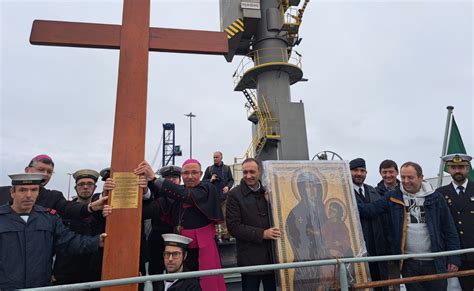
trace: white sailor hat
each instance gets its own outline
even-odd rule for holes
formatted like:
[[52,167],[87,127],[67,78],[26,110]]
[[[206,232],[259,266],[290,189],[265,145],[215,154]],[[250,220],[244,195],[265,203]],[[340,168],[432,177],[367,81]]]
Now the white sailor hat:
[[448,167],[450,165],[469,165],[469,163],[472,159],[472,157],[466,154],[458,153],[454,154],[452,154],[446,155],[442,157],[442,160],[447,163]]
[[19,185],[40,185],[42,181],[43,181],[45,177],[43,174],[37,173],[20,173],[16,174],[9,174],[8,176],[11,178],[13,187],[14,186]]
[[184,249],[187,249],[188,245],[192,242],[192,239],[189,238],[181,235],[170,233],[166,234],[162,234],[162,236],[164,240],[164,245],[176,246],[180,247]]
[[73,178],[77,181],[76,182],[80,179],[85,178],[92,178],[96,183],[99,177],[99,173],[97,171],[90,169],[83,169],[77,171],[73,174]]

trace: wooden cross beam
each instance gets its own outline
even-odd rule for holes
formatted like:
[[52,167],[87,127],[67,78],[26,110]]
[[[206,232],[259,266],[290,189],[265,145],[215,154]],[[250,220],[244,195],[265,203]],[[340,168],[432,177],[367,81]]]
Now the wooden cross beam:
[[[122,25],[113,25],[34,20],[30,41],[32,44],[43,45],[114,49],[120,49],[119,70],[113,144],[111,169],[113,178],[118,177],[119,173],[131,174],[133,170],[144,158],[148,64],[148,52],[153,51],[225,55],[229,52],[227,38],[225,32],[216,32],[160,28],[150,28],[150,0],[124,0]],[[107,219],[106,230],[108,237],[105,243],[102,276],[102,280],[137,276],[139,267],[140,238],[141,228],[141,194],[138,190],[131,196],[136,196],[135,203],[132,208],[115,209],[113,214]],[[115,290],[137,290],[137,284],[111,288]],[[118,193],[114,191],[108,201],[113,201]]]
[[[34,20],[30,40],[30,44],[53,46],[83,47],[90,48],[120,49],[121,31],[123,26],[117,25],[69,22],[40,20]],[[204,54],[223,55],[228,52],[228,44],[227,39],[223,39],[223,32],[161,28],[150,28],[149,43],[149,51]]]

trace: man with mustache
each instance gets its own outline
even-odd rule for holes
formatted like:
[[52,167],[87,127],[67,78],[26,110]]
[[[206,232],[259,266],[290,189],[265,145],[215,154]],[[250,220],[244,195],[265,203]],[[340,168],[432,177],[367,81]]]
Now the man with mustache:
[[[388,255],[388,250],[384,230],[384,225],[383,216],[377,216],[379,217],[368,218],[360,217],[361,226],[367,250],[369,256],[373,256]],[[350,161],[349,165],[354,189],[354,194],[356,198],[357,204],[364,204],[374,202],[381,199],[381,197],[373,187],[365,183],[367,173],[365,160],[361,158],[357,158]],[[387,279],[388,268],[386,262],[370,262],[369,265],[371,280],[376,281]],[[388,290],[388,287],[377,287],[375,291],[383,291]]]
[[[461,153],[447,155],[442,158],[447,165],[449,173],[453,179],[452,183],[441,187],[437,189],[444,197],[452,214],[460,240],[461,248],[474,248],[474,182],[468,180],[467,176],[470,170],[469,163],[473,157]],[[474,253],[469,253],[461,256],[461,266],[459,270],[467,270],[474,269]],[[467,276],[463,277],[458,277],[463,291],[470,290],[474,290],[474,276]]]

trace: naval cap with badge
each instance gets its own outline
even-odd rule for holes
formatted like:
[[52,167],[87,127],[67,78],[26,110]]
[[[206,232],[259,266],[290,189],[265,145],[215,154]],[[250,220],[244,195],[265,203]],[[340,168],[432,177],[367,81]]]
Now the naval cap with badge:
[[102,169],[99,174],[100,174],[101,178],[102,181],[106,181],[109,177],[110,179],[110,174],[111,170],[110,167],[105,167],[107,168]]
[[170,233],[166,234],[162,234],[165,246],[169,245],[170,246],[175,246],[183,248],[185,250],[187,249],[189,244],[193,241],[192,239],[181,235]]
[[8,176],[11,178],[12,182],[12,186],[23,185],[40,185],[43,181],[45,179],[45,175],[38,173],[20,173],[16,174],[9,174]]
[[73,178],[77,181],[84,178],[92,178],[96,183],[100,175],[97,171],[90,169],[83,169],[77,171],[73,174]]
[[448,166],[455,165],[464,166],[468,166],[470,161],[472,160],[472,157],[469,155],[461,153],[454,153],[456,154],[451,154],[443,156],[442,159]]
[[181,167],[172,165],[168,165],[170,166],[166,166],[162,167],[159,171],[159,173],[163,178],[170,177],[180,177],[182,169]]
[[355,158],[357,159],[354,159],[349,162],[350,170],[352,170],[357,168],[361,168],[366,169],[366,163],[364,159],[360,158]]

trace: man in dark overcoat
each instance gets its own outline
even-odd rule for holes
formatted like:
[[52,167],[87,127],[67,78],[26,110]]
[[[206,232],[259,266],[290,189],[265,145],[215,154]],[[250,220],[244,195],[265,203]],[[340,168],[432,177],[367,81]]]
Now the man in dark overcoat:
[[[252,158],[247,158],[242,164],[242,169],[243,177],[241,183],[230,191],[227,199],[226,212],[226,221],[228,229],[231,235],[236,238],[237,246],[237,262],[238,266],[247,266],[267,264],[273,264],[272,241],[280,238],[280,230],[275,227],[271,227],[269,212],[270,207],[265,196],[265,190],[260,182],[261,167],[259,162]],[[275,275],[274,271],[264,271],[266,272],[246,273],[242,273],[242,290],[247,291],[259,290],[260,284],[263,283],[264,291],[269,291],[276,290]]]
[[[469,163],[473,157],[465,154],[451,154],[443,157],[443,161],[447,164],[448,170],[452,178],[452,183],[441,187],[437,189],[444,197],[447,203],[456,226],[457,231],[460,239],[461,248],[474,248],[474,181],[469,181],[467,177],[470,170]],[[461,256],[461,265],[459,270],[470,270],[474,269],[474,252]],[[474,276],[467,276],[458,278],[463,291],[474,290]]]
[[[388,254],[386,243],[386,237],[384,231],[384,225],[383,216],[369,219],[360,217],[363,234],[367,250],[369,256],[378,256]],[[381,199],[381,197],[373,187],[364,183],[367,173],[365,160],[361,158],[356,158],[349,163],[356,200],[358,204],[370,203]],[[383,280],[388,278],[388,271],[387,262],[374,262],[369,264],[370,274],[373,281]],[[388,290],[388,287],[375,288],[376,291]]]
[[[53,285],[61,285],[85,282],[100,281],[101,277],[102,261],[102,251],[98,251],[90,254],[73,255],[57,254],[53,269]],[[100,193],[94,193],[97,187],[97,183],[99,177],[99,173],[92,169],[82,169],[75,172],[72,177],[77,181],[74,188],[78,196],[72,200],[84,204],[88,204],[100,198]],[[105,220],[100,213],[80,219],[63,219],[63,223],[71,230],[79,234],[93,236],[104,232],[105,228]]]

